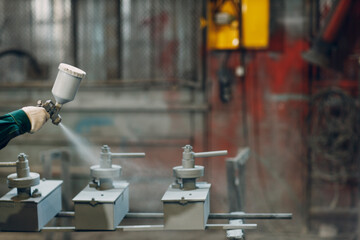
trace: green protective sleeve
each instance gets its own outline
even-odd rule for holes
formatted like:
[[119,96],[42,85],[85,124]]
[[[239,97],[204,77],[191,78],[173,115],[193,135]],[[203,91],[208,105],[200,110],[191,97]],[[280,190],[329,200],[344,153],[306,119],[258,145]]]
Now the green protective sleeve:
[[8,143],[11,139],[15,137],[30,131],[31,127],[31,124],[29,119],[26,114],[23,110],[20,109],[9,113],[2,116],[0,116],[0,149],[4,148]]

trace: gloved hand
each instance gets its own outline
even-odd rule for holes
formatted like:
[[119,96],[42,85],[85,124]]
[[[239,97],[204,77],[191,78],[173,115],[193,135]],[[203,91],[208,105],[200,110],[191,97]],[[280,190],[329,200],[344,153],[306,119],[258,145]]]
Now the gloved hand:
[[30,133],[34,133],[40,129],[46,122],[50,117],[49,113],[42,107],[28,106],[27,107],[23,107],[22,109],[27,115],[29,119],[31,124],[31,128]]

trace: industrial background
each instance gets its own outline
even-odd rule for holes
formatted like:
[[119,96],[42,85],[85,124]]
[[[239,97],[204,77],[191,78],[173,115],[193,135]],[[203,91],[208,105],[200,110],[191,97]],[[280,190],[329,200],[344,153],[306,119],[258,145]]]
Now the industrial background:
[[[61,111],[64,125],[86,140],[96,154],[105,143],[111,147],[112,152],[146,152],[146,159],[113,160],[124,168],[121,178],[130,182],[130,212],[162,212],[161,197],[173,180],[172,168],[181,164],[181,147],[190,143],[196,152],[228,149],[228,156],[195,160],[197,165],[205,166],[205,175],[201,180],[211,183],[211,212],[293,213],[292,220],[257,220],[258,229],[245,231],[247,239],[360,239],[359,156],[360,25],[360,1],[354,0],[144,0],[11,0],[0,0],[0,115],[25,106],[34,106],[38,100],[52,99],[51,89],[61,61],[79,67],[87,73],[73,102],[67,104]],[[29,157],[31,170],[47,178],[64,180],[63,191],[63,209],[73,210],[72,198],[90,181],[89,168],[94,162],[85,158],[90,154],[79,151],[57,126],[47,123],[38,133],[19,136],[0,151],[0,161],[16,161],[18,154],[24,151]],[[118,232],[34,233],[25,235],[27,239],[84,239],[89,238],[116,239],[226,239],[225,231],[140,232],[130,233]],[[0,195],[7,193],[6,176],[14,170],[2,168],[0,172]],[[7,239],[24,239],[24,233],[0,233]],[[229,161],[238,155],[242,159],[235,167]]]

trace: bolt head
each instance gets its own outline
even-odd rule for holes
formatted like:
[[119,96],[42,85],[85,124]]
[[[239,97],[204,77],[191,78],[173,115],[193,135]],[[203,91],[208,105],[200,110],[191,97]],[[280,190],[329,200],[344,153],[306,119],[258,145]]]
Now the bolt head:
[[185,152],[191,152],[193,148],[192,147],[191,145],[185,145],[183,148]]
[[103,145],[101,149],[102,153],[109,153],[110,151],[110,147],[107,145]]
[[18,160],[21,161],[26,161],[27,159],[27,155],[24,153],[20,153],[18,156]]

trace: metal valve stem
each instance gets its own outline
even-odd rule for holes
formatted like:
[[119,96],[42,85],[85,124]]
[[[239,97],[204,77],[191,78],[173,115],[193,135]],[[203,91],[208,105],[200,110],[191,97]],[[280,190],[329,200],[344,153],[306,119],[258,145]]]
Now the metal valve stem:
[[[16,163],[16,168],[17,178],[26,178],[30,176],[30,170],[27,157],[24,153],[20,153],[18,156],[18,160]],[[25,187],[23,188],[17,188],[18,195],[26,194],[30,196],[31,194],[31,187]]]

